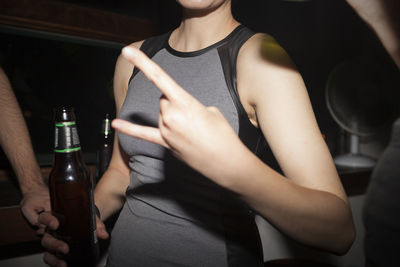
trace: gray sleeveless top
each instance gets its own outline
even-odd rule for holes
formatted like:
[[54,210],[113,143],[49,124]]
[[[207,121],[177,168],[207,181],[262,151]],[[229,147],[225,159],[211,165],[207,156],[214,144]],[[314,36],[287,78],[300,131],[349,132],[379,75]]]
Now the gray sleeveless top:
[[[207,225],[228,232],[242,232],[246,237],[258,235],[251,211],[235,194],[217,185],[179,160],[173,157],[169,151],[161,146],[119,133],[119,139],[121,146],[129,157],[129,165],[131,169],[131,178],[130,185],[126,192],[127,204],[133,207],[137,201],[176,217]],[[170,47],[168,43],[170,32],[163,35],[151,38],[144,42],[141,49],[159,65],[188,92],[206,106],[215,106],[219,109],[247,147],[255,153],[264,144],[264,140],[259,130],[251,124],[243,107],[240,102],[236,88],[236,60],[239,49],[254,33],[243,26],[238,26],[232,33],[222,40],[204,49],[193,52],[179,52]],[[160,91],[139,71],[135,69],[129,83],[129,88],[120,113],[120,118],[139,124],[157,127],[159,108]],[[249,239],[249,244],[255,241]],[[258,241],[258,236],[253,238]]]

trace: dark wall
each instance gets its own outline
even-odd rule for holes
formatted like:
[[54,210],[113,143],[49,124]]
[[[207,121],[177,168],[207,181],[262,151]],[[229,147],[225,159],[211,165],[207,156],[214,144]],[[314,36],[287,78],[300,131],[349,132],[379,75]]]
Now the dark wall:
[[[96,147],[105,113],[115,116],[115,111],[112,86],[114,67],[120,48],[101,46],[63,40],[58,40],[20,34],[0,32],[0,64],[7,74],[19,103],[29,129],[34,149],[41,165],[50,165],[53,159],[52,154],[54,139],[53,109],[60,106],[70,106],[74,107],[77,118],[78,127],[82,148],[85,155],[91,155],[89,160],[92,164],[95,159]],[[8,161],[0,149],[0,168],[6,166]]]
[[[66,103],[76,106],[81,129],[80,134],[86,152],[94,153],[97,129],[105,112],[114,112],[114,105],[110,91],[115,60],[120,48],[99,46],[95,44],[84,44],[68,40],[53,40],[36,36],[7,33],[1,33],[1,64],[5,64],[29,126],[35,149],[40,154],[51,153],[52,141],[52,107]],[[269,33],[287,50],[304,78],[321,131],[326,134],[329,147],[334,155],[345,149],[340,142],[343,134],[340,128],[329,113],[325,103],[325,89],[328,77],[334,67],[344,61],[355,60],[370,68],[372,73],[385,70],[389,78],[398,75],[397,70],[373,33],[343,0],[315,0],[302,3],[277,0],[232,0],[234,16],[241,22],[255,31]],[[113,1],[75,0],[63,0],[67,2],[117,12],[130,16],[139,16],[156,22],[160,33],[177,26],[180,19],[180,9],[175,0],[117,0]],[[0,162],[6,162],[4,155],[0,155]]]

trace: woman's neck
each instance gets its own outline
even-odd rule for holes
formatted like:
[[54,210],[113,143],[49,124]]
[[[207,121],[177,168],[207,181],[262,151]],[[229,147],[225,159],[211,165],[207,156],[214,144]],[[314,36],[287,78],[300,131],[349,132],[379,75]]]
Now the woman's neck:
[[199,50],[215,43],[224,38],[236,28],[239,24],[233,17],[231,12],[230,3],[226,2],[213,10],[202,11],[192,10],[183,10],[183,18],[179,27],[173,31],[169,40],[169,43],[171,47],[178,51],[187,52]]

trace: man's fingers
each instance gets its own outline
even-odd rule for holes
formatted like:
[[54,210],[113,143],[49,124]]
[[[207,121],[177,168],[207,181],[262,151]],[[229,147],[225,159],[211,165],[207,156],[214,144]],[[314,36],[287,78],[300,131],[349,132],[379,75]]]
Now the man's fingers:
[[36,233],[39,237],[40,236],[44,235],[44,234],[46,231],[46,227],[44,225],[40,225],[38,229],[37,228]]
[[155,85],[167,98],[171,100],[175,99],[181,99],[187,97],[189,94],[174,81],[163,69],[145,55],[143,52],[136,48],[131,46],[127,46],[122,49],[122,55],[132,63],[136,67],[140,69],[151,82],[155,84]]
[[44,262],[50,266],[62,267],[66,267],[68,265],[65,262],[59,259],[54,255],[48,252],[45,252],[43,258]]
[[113,127],[117,130],[125,134],[138,138],[169,148],[168,144],[166,143],[162,137],[158,128],[151,127],[134,124],[124,120],[118,119],[114,119],[112,122],[112,127]]
[[47,250],[56,252],[66,254],[70,251],[69,250],[68,244],[62,241],[57,239],[48,233],[45,233],[42,238],[41,241],[42,246],[47,249]]
[[51,229],[51,230],[55,230],[58,228],[59,224],[59,223],[56,217],[54,216],[49,212],[43,212],[39,214],[38,223],[44,225],[45,225]]

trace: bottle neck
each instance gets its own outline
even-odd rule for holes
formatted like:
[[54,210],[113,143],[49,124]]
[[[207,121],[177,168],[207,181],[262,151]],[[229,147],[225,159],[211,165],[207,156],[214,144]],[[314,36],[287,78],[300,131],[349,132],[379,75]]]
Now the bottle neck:
[[83,160],[82,154],[79,137],[77,130],[77,127],[75,121],[68,121],[64,122],[55,122],[55,137],[54,154],[56,162],[61,162],[65,160],[71,162],[82,162]]
[[76,150],[78,151],[64,152],[55,152],[54,155],[56,161],[58,160],[56,159],[61,159],[73,162],[77,161],[78,162],[83,161],[83,158],[81,150]]
[[101,134],[107,137],[111,135],[112,133],[111,122],[109,118],[108,119],[108,115],[107,118],[103,120],[101,132]]
[[102,145],[106,143],[108,143],[106,144],[112,143],[112,138],[113,134],[111,125],[111,121],[108,116],[108,114],[107,113],[106,119],[103,120],[101,129],[100,133],[99,144]]

